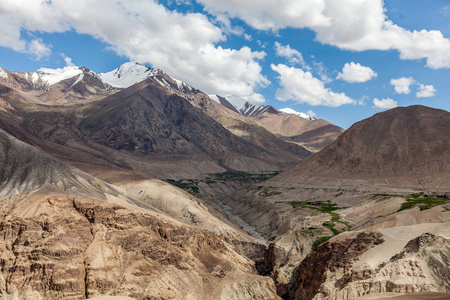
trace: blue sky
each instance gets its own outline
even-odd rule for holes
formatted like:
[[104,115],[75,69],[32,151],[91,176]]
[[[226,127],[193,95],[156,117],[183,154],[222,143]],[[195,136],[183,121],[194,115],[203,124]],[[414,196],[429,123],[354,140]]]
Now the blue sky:
[[418,104],[450,110],[450,0],[396,0],[384,2],[380,0],[281,0],[277,1],[259,0],[238,1],[232,0],[165,0],[157,2],[146,0],[111,1],[105,0],[55,0],[51,1],[25,0],[3,0],[0,4],[0,66],[11,71],[35,71],[41,68],[61,68],[66,65],[65,57],[69,57],[75,65],[87,67],[97,72],[107,72],[128,61],[136,61],[157,68],[208,93],[216,93],[223,96],[236,95],[279,108],[289,107],[302,112],[308,112],[345,128],[356,122],[388,108]]

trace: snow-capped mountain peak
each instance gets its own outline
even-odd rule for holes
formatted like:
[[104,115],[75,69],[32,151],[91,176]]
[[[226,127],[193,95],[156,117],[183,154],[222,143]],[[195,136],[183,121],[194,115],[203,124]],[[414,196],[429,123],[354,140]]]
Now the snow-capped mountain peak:
[[52,69],[48,68],[40,68],[37,72],[27,73],[26,78],[31,77],[32,84],[36,84],[40,79],[42,84],[46,85],[51,86],[63,80],[68,79],[83,73],[83,71],[81,68],[74,66],[67,66],[63,68]]
[[238,96],[228,96],[224,98],[238,110],[240,114],[246,117],[254,117],[259,115],[265,112],[269,107],[270,106],[263,105],[256,103],[251,102],[245,99]]
[[278,110],[282,112],[282,113],[289,114],[297,115],[298,116],[306,119],[313,120],[318,119],[314,117],[309,115],[302,112],[298,112],[290,108],[283,108]]
[[155,76],[159,70],[148,67],[140,64],[136,62],[129,62],[122,65],[116,69],[112,71],[105,73],[100,73],[98,74],[102,81],[114,87],[121,88],[126,88],[132,85],[142,81],[152,76]]
[[290,108],[276,109],[269,105],[264,105],[256,103],[251,102],[241,97],[237,96],[233,96],[221,97],[217,95],[208,95],[211,99],[233,110],[235,110],[245,117],[252,118],[259,116],[265,112],[274,113],[278,112],[280,113],[289,115],[290,114],[298,116],[305,119],[314,120],[318,118],[316,118],[305,113],[298,112]]

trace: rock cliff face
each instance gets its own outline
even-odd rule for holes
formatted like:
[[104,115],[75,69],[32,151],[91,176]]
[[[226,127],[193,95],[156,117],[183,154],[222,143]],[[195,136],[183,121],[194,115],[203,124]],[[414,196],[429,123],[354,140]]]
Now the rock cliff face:
[[48,196],[40,195],[16,205],[0,223],[1,240],[0,275],[0,294],[4,300],[16,297],[23,299],[83,299],[98,295],[126,295],[135,299],[205,299],[212,295],[212,299],[233,299],[230,295],[236,295],[235,299],[277,299],[273,282],[268,278],[258,276],[250,261],[234,251],[218,236],[207,231],[170,223],[150,214],[133,212],[120,206],[90,200],[64,196]]
[[447,263],[450,257],[450,240],[441,236],[425,233],[407,243],[403,249],[386,261],[378,264],[371,264],[364,255],[369,249],[374,248],[384,243],[383,235],[379,232],[362,232],[354,238],[328,242],[320,246],[307,256],[297,269],[292,277],[290,295],[291,299],[317,299],[338,300],[345,299],[349,300],[356,299],[368,294],[391,293],[413,293],[429,291],[450,293],[449,279],[450,269]]

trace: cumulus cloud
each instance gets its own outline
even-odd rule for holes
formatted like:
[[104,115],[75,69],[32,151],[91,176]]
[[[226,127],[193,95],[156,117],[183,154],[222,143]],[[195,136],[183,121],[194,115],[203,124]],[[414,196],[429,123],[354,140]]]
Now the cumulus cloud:
[[[0,46],[8,47],[18,51],[33,53],[37,59],[49,54],[50,46],[37,39],[29,42],[21,35],[21,31],[32,32],[63,32],[71,30],[90,35],[110,45],[118,54],[126,56],[131,60],[150,64],[209,93],[229,95],[230,94],[263,99],[256,91],[270,82],[261,74],[262,68],[259,62],[265,56],[264,52],[253,51],[249,48],[231,49],[220,47],[216,44],[226,40],[222,28],[209,21],[206,15],[195,13],[181,13],[169,10],[157,2],[136,0],[118,1],[101,0],[97,1],[87,0],[70,1],[62,0],[43,1],[27,0],[1,0],[0,5]],[[224,18],[221,23],[225,28],[229,23]]]
[[325,87],[323,82],[317,78],[313,77],[311,73],[298,68],[288,66],[281,64],[276,65],[272,64],[271,69],[279,74],[280,84],[281,88],[277,90],[276,98],[281,101],[293,100],[299,103],[306,103],[310,105],[320,105],[336,107],[346,104],[354,104],[357,102],[343,93],[336,93]]
[[425,85],[418,82],[411,77],[400,77],[402,78],[395,79],[391,79],[390,84],[394,86],[395,91],[399,94],[409,94],[411,91],[411,86],[417,86],[418,90],[416,93],[416,97],[419,98],[433,97],[436,93],[436,90],[433,85]]
[[299,51],[296,50],[291,48],[290,45],[282,46],[279,42],[275,42],[275,48],[276,54],[277,56],[286,58],[290,64],[294,65],[297,64],[301,65],[301,66],[306,69],[310,69],[309,68],[306,64],[302,55]]
[[421,98],[431,97],[435,96],[436,91],[433,85],[428,85],[420,84],[419,86],[419,90],[416,94],[416,97]]
[[66,64],[66,66],[71,67],[75,67],[75,64],[73,63],[71,58],[66,56],[63,53],[64,60]]
[[397,102],[390,98],[388,98],[380,100],[376,98],[373,101],[374,107],[380,109],[385,110],[397,107]]
[[440,31],[432,30],[409,31],[395,24],[386,17],[383,0],[306,0],[302,1],[294,0],[283,0],[279,1],[257,0],[240,1],[232,0],[196,0],[204,5],[206,10],[212,14],[223,14],[231,18],[239,18],[256,29],[277,31],[282,28],[308,28],[316,32],[316,39],[320,42],[336,46],[342,49],[359,51],[372,50],[398,50],[401,59],[415,60],[420,59],[426,59],[428,68],[450,68],[450,40],[444,37]]
[[243,20],[253,27],[260,30],[276,30],[288,27],[300,28],[316,26],[325,26],[330,24],[329,20],[323,13],[325,6],[325,0],[305,0],[301,1],[293,0],[271,1],[267,0],[252,0],[246,1],[224,0],[197,0],[197,2],[202,3],[207,11],[213,14],[225,14],[231,18],[239,18]]
[[316,117],[317,115],[314,111],[310,110],[307,111],[307,115],[308,115],[312,117]]
[[43,43],[42,39],[34,39],[29,42],[27,42],[25,52],[30,54],[37,60],[39,60],[50,55],[51,53],[51,46],[47,45]]
[[366,82],[372,79],[377,77],[377,73],[373,71],[370,67],[366,67],[359,64],[360,63],[349,62],[351,63],[346,63],[343,68],[342,73],[340,72],[336,78],[341,79],[347,82],[352,83],[361,83]]
[[395,79],[391,79],[390,82],[391,85],[394,86],[395,91],[399,94],[409,94],[411,91],[410,86],[416,82],[412,77],[400,77],[402,78]]

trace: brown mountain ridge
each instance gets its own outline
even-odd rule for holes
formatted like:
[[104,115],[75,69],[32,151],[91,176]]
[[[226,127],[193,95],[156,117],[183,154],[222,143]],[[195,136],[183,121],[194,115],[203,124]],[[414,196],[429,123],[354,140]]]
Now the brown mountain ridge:
[[342,180],[350,184],[350,180],[364,180],[369,183],[400,185],[415,187],[448,187],[450,168],[450,112],[417,105],[415,106],[394,108],[388,111],[376,114],[372,117],[354,124],[334,142],[329,146],[273,180],[296,183],[302,182]]
[[[293,166],[311,153],[299,145],[284,141],[262,128],[208,98],[205,94],[186,85],[179,86],[175,80],[160,71],[145,80],[126,89],[118,90],[104,83],[93,72],[83,68],[81,74],[50,86],[31,84],[27,79],[29,75],[9,72],[8,80],[2,79],[2,106],[0,128],[60,158],[82,167],[97,165],[102,166],[110,164],[120,168],[136,169],[158,177],[200,177],[207,173],[218,173],[228,171],[241,171],[255,173],[280,171]],[[82,166],[79,161],[90,161]],[[236,135],[233,126],[241,133]]]

